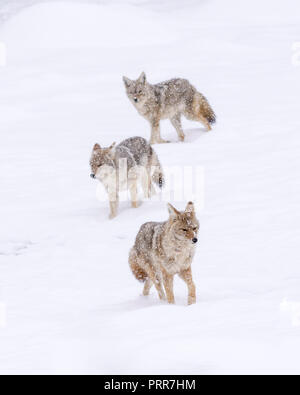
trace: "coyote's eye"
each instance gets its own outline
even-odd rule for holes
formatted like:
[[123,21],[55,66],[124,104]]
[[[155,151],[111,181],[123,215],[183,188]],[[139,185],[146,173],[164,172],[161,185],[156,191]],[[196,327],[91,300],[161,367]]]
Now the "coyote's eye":
[[188,230],[186,229],[182,229],[183,232],[188,232]]
[[194,229],[193,227],[193,231],[197,231],[198,229],[196,226]]

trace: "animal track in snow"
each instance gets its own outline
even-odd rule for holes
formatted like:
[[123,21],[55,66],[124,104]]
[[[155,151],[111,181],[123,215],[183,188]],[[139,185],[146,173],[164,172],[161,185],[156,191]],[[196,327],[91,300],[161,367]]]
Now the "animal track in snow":
[[0,256],[10,256],[14,255],[17,256],[23,254],[33,243],[30,241],[22,241],[18,242],[10,241],[8,242],[0,242]]

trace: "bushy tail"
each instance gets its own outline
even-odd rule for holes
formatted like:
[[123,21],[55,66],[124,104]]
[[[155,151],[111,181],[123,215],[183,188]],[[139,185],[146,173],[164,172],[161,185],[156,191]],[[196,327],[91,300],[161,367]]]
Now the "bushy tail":
[[198,114],[203,117],[208,121],[210,125],[214,124],[216,121],[216,115],[213,110],[205,96],[198,92],[197,92],[194,97],[194,101],[193,105],[195,113]]
[[146,272],[140,267],[138,263],[139,259],[136,251],[135,248],[132,248],[131,252],[130,250],[129,260],[129,264],[133,274],[137,280],[141,282],[145,282],[148,278],[148,276]]
[[152,147],[151,164],[152,172],[152,176],[153,182],[157,185],[162,189],[164,187],[165,183],[165,179],[162,167],[156,153]]

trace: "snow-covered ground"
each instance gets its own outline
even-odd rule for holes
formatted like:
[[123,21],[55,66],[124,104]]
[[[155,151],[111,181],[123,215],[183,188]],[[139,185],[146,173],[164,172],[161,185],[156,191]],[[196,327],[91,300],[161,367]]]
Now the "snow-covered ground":
[[[0,38],[7,46],[7,66],[0,69],[0,162],[0,321],[0,373],[191,374],[240,373],[300,373],[300,328],[298,319],[300,296],[300,211],[299,207],[300,123],[298,118],[300,98],[300,66],[291,46],[300,41],[300,6],[298,0],[260,0],[150,1],[72,2],[45,2],[28,7],[8,19],[1,27]],[[187,138],[186,144],[177,143],[177,136],[169,122],[162,123],[163,135],[175,143],[156,147],[163,166],[201,166],[205,172],[205,206],[197,212],[201,223],[200,242],[193,268],[199,303],[186,307],[186,288],[180,280],[175,281],[176,306],[170,306],[159,301],[154,290],[148,299],[141,296],[141,286],[133,277],[128,268],[128,254],[140,225],[149,220],[165,220],[167,216],[165,203],[145,202],[136,212],[123,202],[119,218],[108,221],[108,204],[97,200],[95,183],[89,177],[89,155],[95,141],[105,145],[136,134],[149,138],[149,127],[128,101],[122,83],[122,74],[135,79],[143,69],[152,83],[176,76],[186,77],[208,97],[218,115],[218,124],[211,133],[204,132],[200,124],[184,121]],[[180,209],[187,202],[173,202]]]

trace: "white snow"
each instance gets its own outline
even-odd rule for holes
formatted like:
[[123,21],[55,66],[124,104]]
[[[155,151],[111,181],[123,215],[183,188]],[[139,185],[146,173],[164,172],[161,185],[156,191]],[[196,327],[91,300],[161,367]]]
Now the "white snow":
[[[184,374],[249,373],[300,373],[300,328],[287,309],[281,309],[284,302],[298,307],[300,300],[300,211],[299,207],[300,123],[298,118],[300,97],[300,69],[293,61],[293,45],[300,40],[300,6],[298,0],[241,2],[236,0],[185,1],[132,1],[93,3],[51,2],[29,6],[1,25],[0,38],[7,46],[7,66],[0,69],[0,143],[0,222],[0,373]],[[160,302],[153,289],[149,298],[141,297],[142,287],[133,277],[128,266],[128,254],[140,226],[147,221],[161,221],[167,219],[166,205],[157,201],[144,203],[137,211],[124,202],[117,220],[108,221],[108,203],[97,201],[95,182],[89,178],[89,157],[95,141],[105,145],[136,135],[150,138],[148,123],[139,116],[126,97],[121,76],[136,78],[144,70],[152,83],[177,76],[187,78],[208,97],[218,116],[218,123],[211,133],[204,132],[200,124],[184,121],[187,143],[177,143],[177,135],[168,121],[162,124],[163,135],[175,143],[155,147],[163,166],[203,166],[205,173],[205,207],[197,211],[201,224],[200,242],[193,266],[198,298],[196,305],[187,308],[187,289],[179,279],[175,283],[176,306]],[[173,202],[177,208],[183,208],[187,202]]]

